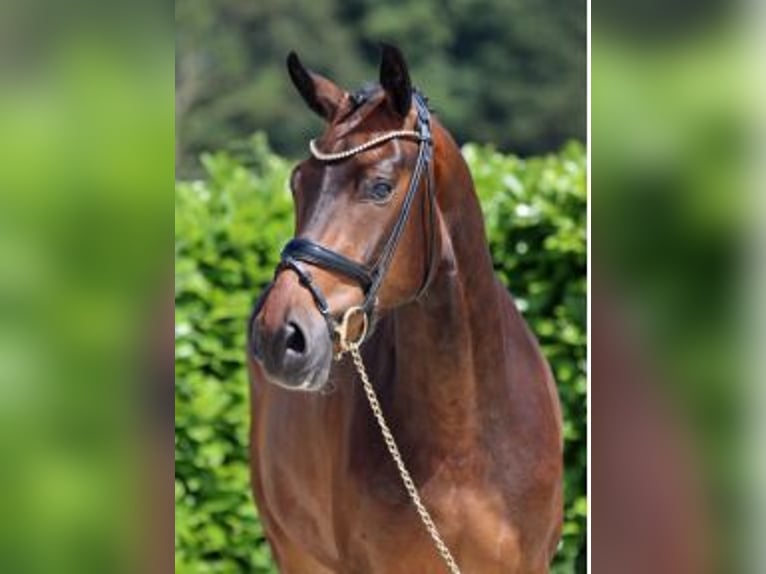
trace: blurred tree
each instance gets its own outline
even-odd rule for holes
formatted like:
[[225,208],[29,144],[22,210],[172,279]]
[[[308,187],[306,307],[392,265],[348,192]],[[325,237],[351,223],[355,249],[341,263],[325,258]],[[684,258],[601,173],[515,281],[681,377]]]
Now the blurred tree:
[[450,0],[395,0],[383,3],[370,0],[217,0],[179,0],[176,5],[177,35],[177,160],[181,177],[197,172],[196,159],[202,151],[224,148],[234,151],[254,130],[265,129],[278,152],[290,155],[303,154],[307,139],[321,127],[294,92],[283,66],[288,50],[295,49],[310,67],[326,74],[349,89],[375,77],[380,39],[398,44],[409,58],[413,80],[429,94],[435,109],[460,141],[491,142],[503,149],[526,155],[559,148],[567,138],[584,139],[586,122],[586,0]]

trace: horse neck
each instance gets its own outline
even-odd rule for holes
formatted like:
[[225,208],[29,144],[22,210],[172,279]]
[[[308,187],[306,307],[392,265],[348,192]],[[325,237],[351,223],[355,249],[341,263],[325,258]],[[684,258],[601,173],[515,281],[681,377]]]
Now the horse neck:
[[447,133],[437,127],[435,174],[442,248],[438,268],[426,293],[417,301],[399,309],[393,316],[396,362],[396,384],[390,399],[407,434],[434,447],[442,444],[454,455],[462,446],[471,449],[476,433],[480,405],[487,404],[486,395],[493,392],[493,373],[501,370],[498,366],[502,331],[499,295],[487,244],[482,215],[469,171],[457,147]]

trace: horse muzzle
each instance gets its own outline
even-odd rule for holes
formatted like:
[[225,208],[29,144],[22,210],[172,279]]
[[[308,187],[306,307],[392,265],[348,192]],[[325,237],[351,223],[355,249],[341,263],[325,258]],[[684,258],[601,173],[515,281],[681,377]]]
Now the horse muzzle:
[[323,389],[327,383],[332,360],[333,347],[323,318],[317,312],[286,312],[284,318],[275,320],[267,303],[257,311],[251,323],[249,336],[251,353],[253,357],[262,367],[269,382],[289,390],[306,391],[318,391]]

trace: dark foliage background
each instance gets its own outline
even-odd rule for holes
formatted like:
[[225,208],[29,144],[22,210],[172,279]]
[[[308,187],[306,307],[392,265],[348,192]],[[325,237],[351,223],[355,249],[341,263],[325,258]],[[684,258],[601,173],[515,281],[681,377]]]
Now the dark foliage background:
[[424,89],[458,141],[489,142],[501,149],[523,155],[556,150],[569,138],[584,140],[586,131],[586,0],[333,0],[177,0],[176,5],[176,90],[177,164],[182,176],[200,175],[199,153],[215,149],[233,149],[256,130],[265,130],[277,152],[291,156],[304,152],[307,139],[320,128],[289,84],[283,65],[288,52],[294,48],[309,66],[351,89],[377,77],[378,41],[385,40],[399,45],[407,56],[415,84]]
[[[255,136],[237,160],[225,151],[202,156],[206,179],[176,184],[176,570],[178,574],[204,573],[275,572],[250,493],[247,459],[248,385],[245,369],[245,323],[256,297],[271,278],[281,246],[292,234],[292,203],[287,183],[291,162],[269,151],[264,135]],[[585,496],[586,456],[586,211],[585,156],[581,144],[571,143],[558,153],[524,159],[472,144],[462,150],[472,170],[483,207],[496,271],[508,287],[537,337],[556,377],[564,415],[565,461],[565,522],[562,543],[553,571],[558,574],[583,572],[587,504]]]

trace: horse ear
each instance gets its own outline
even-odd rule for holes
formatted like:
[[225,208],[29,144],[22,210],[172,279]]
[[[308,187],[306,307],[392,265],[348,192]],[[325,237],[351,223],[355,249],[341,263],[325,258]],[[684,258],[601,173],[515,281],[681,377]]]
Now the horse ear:
[[382,52],[380,68],[380,83],[387,94],[397,113],[403,117],[407,115],[411,106],[412,90],[407,64],[401,51],[393,45],[381,43]]
[[320,116],[329,121],[333,118],[344,95],[344,91],[330,80],[305,68],[295,52],[291,51],[287,58],[287,66],[289,74],[293,83],[304,100],[311,109]]

